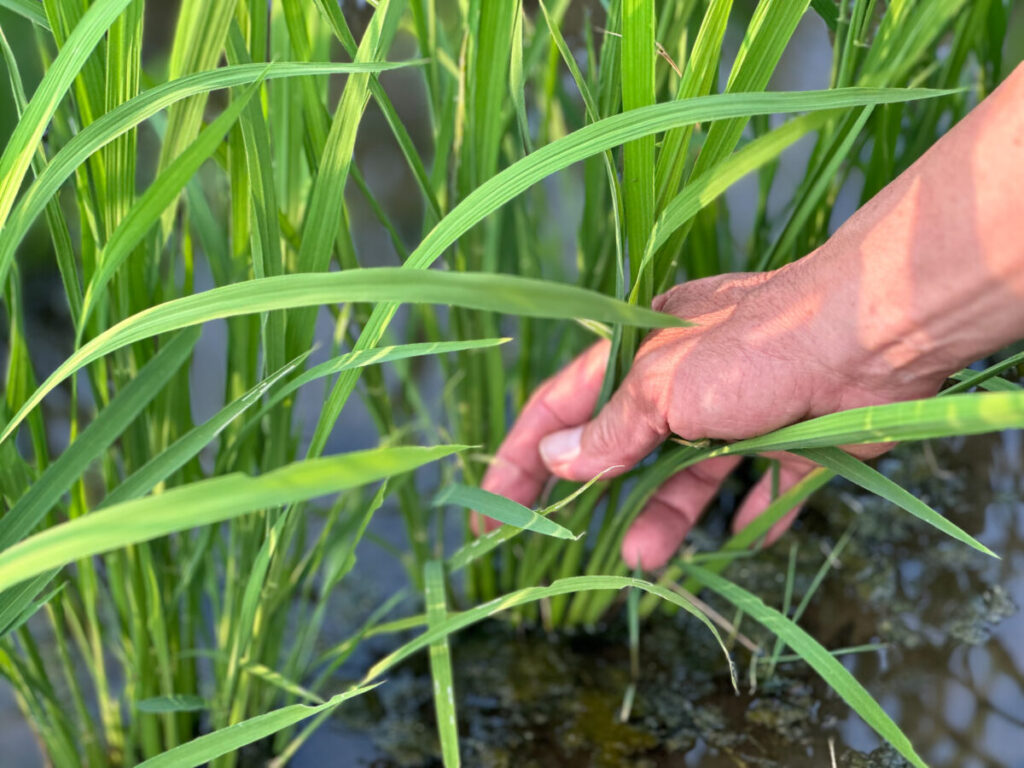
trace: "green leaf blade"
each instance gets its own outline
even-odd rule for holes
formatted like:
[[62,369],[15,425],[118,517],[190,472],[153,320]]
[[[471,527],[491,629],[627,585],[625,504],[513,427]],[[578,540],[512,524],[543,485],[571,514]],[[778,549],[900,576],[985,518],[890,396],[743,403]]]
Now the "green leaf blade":
[[898,506],[919,519],[960,542],[965,544],[982,553],[998,559],[998,555],[930,507],[897,484],[872,468],[852,456],[837,448],[798,449],[795,453],[806,457],[874,494]]
[[374,689],[376,685],[356,687],[333,697],[322,705],[312,706],[297,704],[284,707],[198,737],[139,764],[137,768],[194,768],[275,733],[310,717],[335,708],[345,701]]
[[894,441],[908,441],[1024,428],[1024,390],[973,394],[960,394],[851,409],[830,414],[782,428],[766,435],[734,443],[713,453],[748,453]]
[[909,740],[891,718],[842,664],[827,650],[801,628],[776,610],[768,606],[758,597],[717,575],[695,565],[687,564],[685,570],[704,585],[753,618],[779,637],[808,663],[851,707],[862,719],[916,768],[928,768]]
[[[447,634],[429,646],[430,667],[433,680],[436,721],[442,749],[442,756],[445,768],[460,768],[459,743],[451,657]],[[443,564],[439,561],[428,561],[424,567],[425,598],[428,627],[436,627],[443,624],[448,615],[446,600]]]
[[136,341],[165,332],[223,318],[268,311],[344,302],[391,302],[436,303],[529,316],[567,319],[582,318],[652,327],[680,327],[687,323],[673,316],[638,307],[581,288],[522,277],[486,273],[416,272],[399,268],[371,268],[318,274],[312,273],[274,276],[235,283],[159,304],[124,320],[79,348],[34,393],[5,427],[0,442],[7,440],[27,413],[63,380],[92,361]]
[[122,503],[50,528],[0,552],[0,591],[48,570],[94,555],[179,531],[220,522],[253,511],[278,506],[356,487],[411,470],[462,450],[463,446],[381,448],[297,462],[257,477],[236,473],[177,487],[162,494]]
[[509,526],[561,539],[576,540],[580,538],[564,527],[528,508],[502,496],[488,492],[478,488],[452,483],[434,498],[433,506],[440,506],[449,504],[469,508]]

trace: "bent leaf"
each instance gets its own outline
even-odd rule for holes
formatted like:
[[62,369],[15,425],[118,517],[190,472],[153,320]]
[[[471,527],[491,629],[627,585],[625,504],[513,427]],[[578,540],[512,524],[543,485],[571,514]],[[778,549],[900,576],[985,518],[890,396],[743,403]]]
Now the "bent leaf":
[[329,457],[299,461],[257,477],[236,473],[177,487],[159,495],[122,503],[47,529],[7,549],[0,553],[0,591],[31,577],[80,559],[190,528],[221,522],[249,512],[291,503],[360,486],[411,470],[462,450],[462,446],[380,448]]
[[578,536],[552,520],[503,496],[491,493],[482,489],[458,484],[453,484],[448,486],[436,496],[433,502],[434,506],[454,505],[471,509],[507,525],[561,539],[578,540]]
[[0,551],[10,547],[28,535],[94,461],[101,457],[108,448],[136,418],[143,408],[157,396],[171,377],[189,358],[199,338],[198,329],[181,333],[164,346],[111,401],[56,460],[52,463],[0,520]]
[[243,64],[223,67],[178,78],[149,89],[110,110],[85,127],[55,154],[20,198],[5,224],[0,227],[0,286],[4,282],[16,249],[33,222],[60,187],[90,155],[162,110],[191,96],[215,90],[254,83],[262,77],[266,79],[362,72],[377,72],[420,64],[419,60],[406,62],[339,63],[321,62],[284,62]]
[[[632,587],[655,595],[685,610],[703,623],[716,639],[729,664],[734,688],[736,684],[735,672],[731,659],[718,631],[712,623],[693,603],[668,589],[641,579],[613,576],[579,576],[560,579],[547,586],[526,588],[500,597],[462,612],[450,614],[445,621],[430,627],[423,633],[383,658],[368,671],[363,680],[364,684],[371,681],[413,654],[442,638],[489,617],[508,609],[558,595],[599,590],[620,590]],[[422,623],[422,617],[413,617],[416,624]]]
[[378,686],[374,685],[360,686],[335,696],[323,704],[315,706],[297,704],[281,708],[243,721],[199,737],[138,764],[137,768],[194,768],[275,733],[312,716],[335,708],[346,700],[362,694]]
[[763,436],[737,442],[710,452],[709,456],[881,442],[921,440],[942,437],[1024,428],[1024,391],[1013,391],[954,395],[852,409],[822,416],[782,428]]
[[684,563],[684,569],[705,586],[757,621],[782,640],[820,675],[831,688],[842,697],[861,718],[917,768],[928,768],[917,754],[909,740],[891,718],[843,665],[832,654],[801,628],[778,611],[768,606],[758,597],[717,575],[697,566]]
[[837,448],[800,449],[793,452],[806,457],[874,494],[894,504],[949,536],[987,555],[998,558],[995,553],[899,485],[863,462]]
[[327,273],[291,274],[239,282],[159,304],[121,321],[78,349],[32,394],[3,430],[0,441],[6,440],[25,416],[51,390],[77,370],[108,353],[154,335],[223,318],[268,311],[344,302],[382,302],[435,303],[529,316],[563,319],[580,317],[647,327],[678,327],[686,324],[676,317],[626,303],[601,294],[573,286],[514,276],[488,273],[416,272],[399,268],[369,268]]

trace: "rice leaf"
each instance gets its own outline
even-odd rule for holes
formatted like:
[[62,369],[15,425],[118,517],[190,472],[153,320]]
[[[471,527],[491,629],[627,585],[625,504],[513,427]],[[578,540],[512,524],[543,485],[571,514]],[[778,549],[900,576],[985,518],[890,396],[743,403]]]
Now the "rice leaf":
[[[180,7],[174,28],[174,33],[168,65],[169,75],[174,78],[215,67],[222,55],[227,35],[239,0],[192,0]],[[192,145],[203,123],[204,112],[208,101],[208,93],[201,93],[175,104],[168,110],[167,121],[160,146],[157,170],[158,176],[170,168],[173,162]],[[174,203],[162,211],[162,229],[165,240],[171,228],[177,207],[175,194]]]
[[298,704],[287,706],[201,736],[138,764],[137,768],[195,768],[223,755],[233,752],[246,745],[267,737],[316,714],[332,710],[345,701],[375,688],[379,684],[359,686],[337,695],[320,705],[314,706]]
[[[365,637],[380,633],[380,620],[406,597],[405,590],[401,590],[392,595],[377,607],[373,611],[355,633],[322,654],[315,662],[315,666],[326,665],[313,684],[312,688],[317,689],[329,678],[332,673],[348,659]],[[418,626],[426,621],[425,616],[422,621],[413,626]]]
[[[512,44],[510,57],[509,86],[509,93],[512,100],[520,135],[524,149],[528,152],[533,152],[525,101],[526,82],[523,67],[523,22],[524,10],[522,6],[522,0],[515,0],[513,27],[511,32]],[[540,6],[546,18],[548,14],[542,0]]]
[[834,656],[801,628],[753,594],[707,570],[691,564],[684,564],[684,570],[705,586],[757,621],[782,640],[817,672],[832,689],[843,698],[862,719],[916,768],[928,768],[923,760],[918,756],[908,738],[868,692]]
[[839,16],[839,10],[834,0],[811,0],[811,6],[819,15],[833,33],[836,30]]
[[[430,215],[436,220],[442,216],[441,207],[432,187],[426,169],[415,145],[404,124],[399,117],[393,104],[375,74],[369,81],[369,89],[381,110],[386,121],[417,183],[419,189],[430,207]],[[343,47],[350,56],[355,57],[358,53],[358,48],[339,5],[331,0],[315,0],[316,6]],[[422,61],[430,68],[436,68],[436,62]],[[429,46],[426,51],[433,51],[435,47]],[[439,163],[440,167],[444,168],[444,163]],[[417,9],[414,4],[414,15]]]
[[[339,228],[340,217],[336,214],[344,201],[344,191],[352,160],[356,136],[367,101],[370,78],[369,73],[357,73],[349,77],[334,115],[309,197],[303,222],[302,237],[296,260],[296,270],[303,272],[326,272],[330,264],[332,248]],[[355,61],[362,62],[383,58],[396,33],[399,19],[406,5],[406,0],[380,0],[356,52]],[[288,348],[294,355],[310,346],[316,314],[315,310],[307,309],[290,315],[287,327]]]
[[688,181],[683,190],[665,205],[654,226],[648,246],[648,253],[659,248],[669,239],[670,235],[744,176],[779,156],[783,151],[805,135],[816,130],[832,116],[827,112],[816,112],[790,120],[782,126],[752,141],[734,153],[730,157],[699,176]]
[[93,308],[103,297],[106,286],[121,265],[159,219],[164,210],[174,201],[187,182],[193,177],[203,163],[214,153],[249,101],[256,93],[262,80],[257,80],[231,102],[227,109],[208,125],[188,147],[162,170],[121,221],[97,259],[98,265],[86,289],[78,329],[80,339]]
[[[652,133],[625,143],[623,150],[623,189],[628,250],[630,255],[631,287],[639,288],[640,303],[645,305],[649,303],[653,289],[653,282],[649,271],[641,272],[641,258],[654,221],[655,191],[655,138]],[[657,57],[655,42],[654,0],[623,0],[622,7],[621,78],[623,114],[655,103],[655,61]]]
[[17,630],[64,588],[64,583],[51,588],[43,597],[37,597],[56,575],[58,571],[54,570],[45,573],[5,591],[0,597],[0,639]]
[[[863,106],[867,103],[889,103],[945,95],[950,92],[925,89],[850,89],[794,93],[733,93],[699,97],[679,102],[652,105],[602,119],[548,144],[514,163],[477,187],[428,233],[403,265],[407,269],[424,270],[468,230],[534,184],[574,163],[639,137],[702,121],[785,112]],[[348,372],[340,377],[325,407],[314,438],[314,445],[321,446],[358,379],[358,372]],[[365,349],[378,344],[397,309],[397,304],[381,304],[374,309],[357,342],[357,349]]]
[[332,560],[336,565],[326,568],[324,587],[325,592],[339,583],[352,569],[356,563],[355,551],[365,534],[370,522],[375,514],[383,504],[389,490],[388,483],[386,479],[377,490],[372,500],[366,507],[350,535],[346,540],[336,551],[332,552]]
[[282,533],[288,519],[287,514],[278,514],[251,561],[245,577],[240,600],[228,628],[226,667],[219,680],[219,707],[226,711],[232,711],[238,704],[240,671],[245,662],[243,655],[250,646],[252,638],[259,632],[257,612],[260,607],[272,559],[281,545]]
[[[744,555],[752,545],[768,533],[771,528],[793,509],[830,481],[836,474],[823,468],[814,470],[770,503],[768,507],[744,528],[731,536],[721,548],[722,558],[704,567],[714,573],[719,573],[727,567],[731,561],[729,554],[738,557]],[[688,592],[696,592],[700,586],[689,581],[682,585]]]
[[235,473],[174,488],[159,495],[122,503],[47,529],[0,552],[0,591],[46,571],[86,557],[191,528],[216,523],[254,511],[278,506],[356,487],[411,470],[462,450],[462,446],[380,448],[294,463],[257,477]]
[[247,663],[243,665],[244,671],[258,678],[287,693],[315,704],[323,704],[324,700],[316,694],[280,673],[262,664],[256,663]]
[[[501,544],[519,535],[525,529],[509,526],[504,526],[473,538],[453,553],[446,562],[450,574],[455,572],[481,557]],[[546,516],[563,508],[591,488],[605,473],[619,467],[610,467],[582,485],[567,496],[536,512],[537,515]]]
[[[733,4],[732,0],[712,0],[708,5],[698,32],[676,95],[677,100],[688,99],[708,94],[716,84],[722,46],[730,12]],[[691,125],[672,129],[666,132],[659,151],[656,170],[657,208],[662,209],[665,203],[678,189],[688,161],[688,151],[694,127]]]
[[303,355],[261,381],[241,396],[226,405],[206,421],[196,426],[169,446],[161,451],[109,492],[96,509],[107,507],[141,497],[180,468],[220,434],[224,428],[247,409],[259,401],[272,386],[298,366],[308,355]]
[[400,345],[392,345],[345,353],[312,367],[274,391],[260,411],[245,427],[250,426],[278,403],[302,387],[314,381],[346,370],[416,357],[487,348],[507,343],[509,338],[488,339],[444,342],[425,342]]
[[[816,572],[812,580],[792,614],[792,621],[798,623],[829,572],[836,567],[845,548],[852,538],[858,520],[856,517],[828,553]],[[784,645],[782,639],[777,637],[770,660],[770,670],[774,671],[779,661]],[[789,616],[789,599],[782,613]],[[790,575],[795,567],[795,553],[791,563]],[[791,575],[787,582],[787,589],[791,584]],[[796,552],[796,546],[794,542],[792,552]]]
[[652,135],[672,127],[728,118],[811,110],[838,109],[869,104],[890,103],[942,96],[954,92],[929,89],[873,89],[849,88],[824,91],[716,94],[683,101],[651,105],[602,119],[540,148],[513,164],[482,184],[456,206],[424,239],[410,257],[406,266],[422,269],[430,265],[441,253],[470,228],[526,189],[550,175],[588,157],[645,135]]
[[995,391],[1020,391],[1021,385],[997,377],[999,373],[1024,362],[1024,352],[1020,352],[994,364],[981,371],[965,370],[952,375],[958,382],[942,391],[941,395],[949,395],[968,390],[973,387],[978,386]]
[[430,271],[416,272],[399,268],[371,268],[319,274],[290,274],[240,282],[159,304],[122,321],[79,348],[41,385],[3,430],[0,441],[6,440],[25,416],[56,385],[82,367],[112,351],[149,336],[217,319],[280,309],[356,301],[402,301],[445,304],[530,316],[570,319],[578,317],[652,327],[670,327],[686,325],[682,320],[573,286],[508,275]]
[[[454,686],[448,637],[444,636],[430,645],[429,650],[430,665],[433,682],[435,711],[443,761],[445,768],[456,768],[460,765],[459,742],[453,686]],[[447,617],[447,610],[443,567],[440,561],[432,560],[424,564],[424,574],[427,626],[432,628],[443,624]]]
[[734,686],[736,682],[732,661],[718,631],[708,618],[688,600],[666,588],[635,578],[612,576],[580,576],[560,579],[547,586],[525,588],[458,613],[453,613],[443,622],[431,628],[386,656],[370,668],[363,679],[364,683],[370,682],[408,657],[439,639],[508,609],[559,595],[599,590],[620,590],[632,587],[655,595],[683,609],[701,621],[714,636],[729,663]]
[[45,30],[49,31],[50,27],[43,10],[42,5],[38,0],[0,0],[0,7],[5,8],[19,15]]
[[473,36],[473,61],[468,86],[470,124],[466,136],[471,148],[472,163],[463,167],[469,171],[473,185],[492,177],[497,169],[504,126],[511,65],[512,37],[516,7],[514,2],[483,2],[478,4],[477,19]]
[[998,558],[995,553],[923,502],[894,482],[863,462],[837,448],[822,448],[796,450],[794,452],[810,459],[863,488],[887,500],[949,536],[987,555]]
[[165,345],[111,401],[56,460],[49,466],[7,513],[0,520],[0,550],[6,550],[30,533],[93,462],[100,458],[110,445],[114,443],[148,403],[158,395],[174,373],[188,360],[199,337],[198,329],[191,329],[178,335]]
[[751,453],[879,442],[920,440],[957,435],[976,434],[1024,427],[1024,391],[1009,392],[961,394],[852,409],[822,416],[779,429],[766,435],[733,443],[710,454]]
[[[80,70],[107,29],[132,0],[97,0],[84,14],[43,76],[21,118],[17,123],[0,157],[0,230],[4,227],[10,210],[32,158],[53,115]],[[0,286],[5,275],[0,268]]]
[[507,525],[562,539],[576,540],[580,538],[564,527],[528,508],[502,496],[488,492],[478,488],[457,484],[452,484],[445,487],[433,500],[433,506],[454,505],[471,509]]
[[74,136],[58,151],[19,199],[6,223],[0,226],[0,285],[5,282],[15,250],[33,222],[60,187],[90,155],[160,111],[191,96],[215,90],[254,83],[262,77],[266,79],[359,72],[377,72],[422,63],[415,61],[398,63],[378,62],[368,63],[284,62],[246,64],[223,67],[182,77],[150,88],[99,117]]
[[[726,95],[761,91],[767,87],[772,73],[811,0],[777,0],[773,2],[760,3],[756,8],[732,68],[726,88]],[[692,174],[694,178],[729,155],[736,146],[751,114],[715,123],[709,130]]]

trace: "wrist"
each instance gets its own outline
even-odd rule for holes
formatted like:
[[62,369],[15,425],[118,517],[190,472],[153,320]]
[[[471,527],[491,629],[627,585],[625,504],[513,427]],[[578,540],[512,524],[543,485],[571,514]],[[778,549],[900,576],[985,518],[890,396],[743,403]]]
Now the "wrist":
[[787,298],[791,325],[805,328],[804,339],[808,354],[837,378],[858,388],[911,398],[936,392],[947,375],[963,365],[927,323],[914,315],[911,302],[898,285],[887,285],[883,292],[867,286],[863,275],[855,271],[864,264],[842,252],[843,242],[834,238],[811,254],[776,271],[772,278]]
[[811,336],[834,369],[874,387],[883,386],[899,394],[937,388],[946,375],[1017,340],[1024,331],[1024,242],[1019,233],[1020,201],[1024,191],[1020,146],[1024,130],[1024,66],[913,164],[854,214],[821,248],[787,268],[800,300],[815,307]]

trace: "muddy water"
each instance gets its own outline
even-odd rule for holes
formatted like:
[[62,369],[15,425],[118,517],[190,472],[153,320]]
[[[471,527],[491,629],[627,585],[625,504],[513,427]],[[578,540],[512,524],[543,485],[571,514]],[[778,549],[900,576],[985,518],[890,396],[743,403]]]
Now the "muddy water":
[[[844,657],[845,664],[893,716],[931,766],[1024,768],[1024,613],[1024,481],[1020,432],[902,448],[881,468],[1003,556],[996,562],[939,535],[887,504],[838,483],[822,492],[797,529],[769,551],[734,565],[727,574],[776,605],[781,604],[790,547],[797,546],[795,595],[798,600],[842,533],[854,525],[850,542],[828,575],[801,623],[829,649],[881,642],[886,648]],[[854,768],[892,768],[905,765],[800,662],[779,664],[773,676],[762,670],[753,692],[744,679],[740,696],[732,692],[720,654],[707,632],[689,618],[656,616],[641,628],[642,673],[628,722],[618,716],[629,677],[629,657],[624,618],[619,611],[596,633],[554,637],[493,622],[462,634],[452,641],[464,764],[483,767],[628,766],[774,767],[831,766]],[[370,696],[347,707],[304,756],[301,764],[316,765],[321,756],[345,749],[354,764],[378,767],[439,765],[426,660],[422,657]],[[752,641],[770,648],[769,637],[748,619],[738,629]],[[724,525],[726,513],[712,516],[701,536],[710,544]],[[737,645],[733,654],[743,668],[749,665],[750,655]]]

